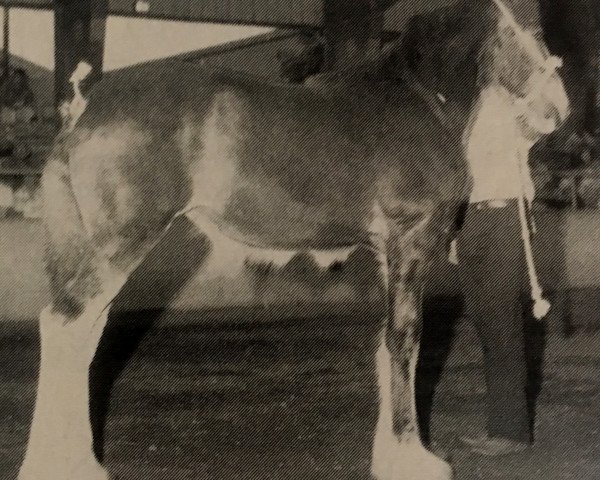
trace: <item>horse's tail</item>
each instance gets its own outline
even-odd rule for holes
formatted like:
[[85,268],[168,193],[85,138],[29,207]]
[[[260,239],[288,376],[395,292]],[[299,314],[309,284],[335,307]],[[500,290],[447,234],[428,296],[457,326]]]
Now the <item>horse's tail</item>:
[[62,120],[62,129],[67,132],[73,130],[77,122],[87,107],[87,100],[83,95],[81,89],[81,85],[85,79],[89,76],[92,71],[92,67],[87,62],[80,62],[74,71],[69,80],[73,87],[73,98],[69,101],[64,102],[59,108],[59,112]]

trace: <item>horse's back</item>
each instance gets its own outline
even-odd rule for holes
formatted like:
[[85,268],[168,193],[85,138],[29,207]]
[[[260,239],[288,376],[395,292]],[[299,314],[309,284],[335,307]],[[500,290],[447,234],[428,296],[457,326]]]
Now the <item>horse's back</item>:
[[295,86],[269,82],[259,77],[235,71],[209,69],[202,66],[183,62],[171,61],[133,67],[119,71],[108,73],[94,85],[89,93],[88,106],[79,123],[88,127],[112,121],[120,117],[139,120],[149,127],[165,128],[177,126],[182,115],[193,113],[200,115],[205,113],[214,95],[220,91],[231,90],[241,92],[245,95],[261,94],[271,99],[285,92],[290,97],[307,98],[305,89]]

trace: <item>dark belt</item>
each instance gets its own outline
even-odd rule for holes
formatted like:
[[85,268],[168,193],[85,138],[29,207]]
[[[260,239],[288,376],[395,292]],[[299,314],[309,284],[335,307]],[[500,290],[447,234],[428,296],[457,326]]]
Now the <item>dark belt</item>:
[[503,199],[501,200],[489,200],[477,202],[470,203],[471,208],[478,210],[498,209],[505,208],[513,204],[518,200],[514,199]]

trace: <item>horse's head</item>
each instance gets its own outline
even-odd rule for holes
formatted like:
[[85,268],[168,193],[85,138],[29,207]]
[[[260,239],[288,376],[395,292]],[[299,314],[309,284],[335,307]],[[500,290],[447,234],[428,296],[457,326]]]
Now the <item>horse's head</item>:
[[387,67],[389,75],[400,75],[402,71],[408,71],[425,87],[457,105],[464,112],[465,122],[472,105],[481,90],[490,87],[502,88],[521,112],[517,114],[524,125],[527,136],[535,140],[541,136],[554,130],[569,114],[569,102],[559,73],[560,59],[550,55],[541,37],[541,30],[537,4],[534,0],[505,0],[512,2],[509,6],[497,0],[480,1],[464,0],[445,8],[412,18],[407,27],[406,32],[400,44],[391,50]]
[[569,102],[564,85],[559,72],[562,63],[561,59],[550,54],[543,40],[543,33],[539,23],[539,16],[531,13],[532,5],[529,1],[529,9],[514,5],[510,8],[501,0],[490,0],[497,11],[497,20],[495,28],[480,50],[478,73],[479,85],[481,89],[493,86],[505,89],[516,107],[516,114],[522,127],[523,134],[534,143],[543,135],[553,132],[570,113]]
[[277,58],[280,64],[280,76],[287,81],[291,83],[302,83],[306,78],[319,72],[324,61],[325,55],[325,43],[323,38],[319,35],[309,32],[301,32],[299,36],[294,37],[288,45],[277,52]]

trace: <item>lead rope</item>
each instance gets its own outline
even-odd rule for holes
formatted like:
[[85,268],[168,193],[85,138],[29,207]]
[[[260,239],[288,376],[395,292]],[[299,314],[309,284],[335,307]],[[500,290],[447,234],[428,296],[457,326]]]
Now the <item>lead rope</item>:
[[[525,201],[525,195],[523,192],[518,199],[518,206],[522,240],[523,240],[525,257],[526,261],[531,292],[531,297],[533,301],[533,311],[534,317],[538,320],[542,320],[549,312],[551,305],[549,301],[544,298],[542,288],[540,284],[535,265],[531,240],[531,236],[530,223],[527,217],[527,211]],[[519,149],[519,168],[522,172],[522,155]]]
[[[518,148],[516,155],[518,156],[517,161],[521,186],[521,192],[518,198],[518,206],[521,235],[523,242],[526,263],[531,291],[531,297],[533,301],[533,313],[535,318],[539,320],[543,319],[549,312],[551,305],[544,297],[542,288],[540,284],[535,265],[531,241],[533,222],[530,223],[527,216],[525,187],[524,183],[523,164],[523,149]],[[455,238],[451,243],[449,254],[449,262],[456,265],[459,263],[457,248],[457,242]]]

